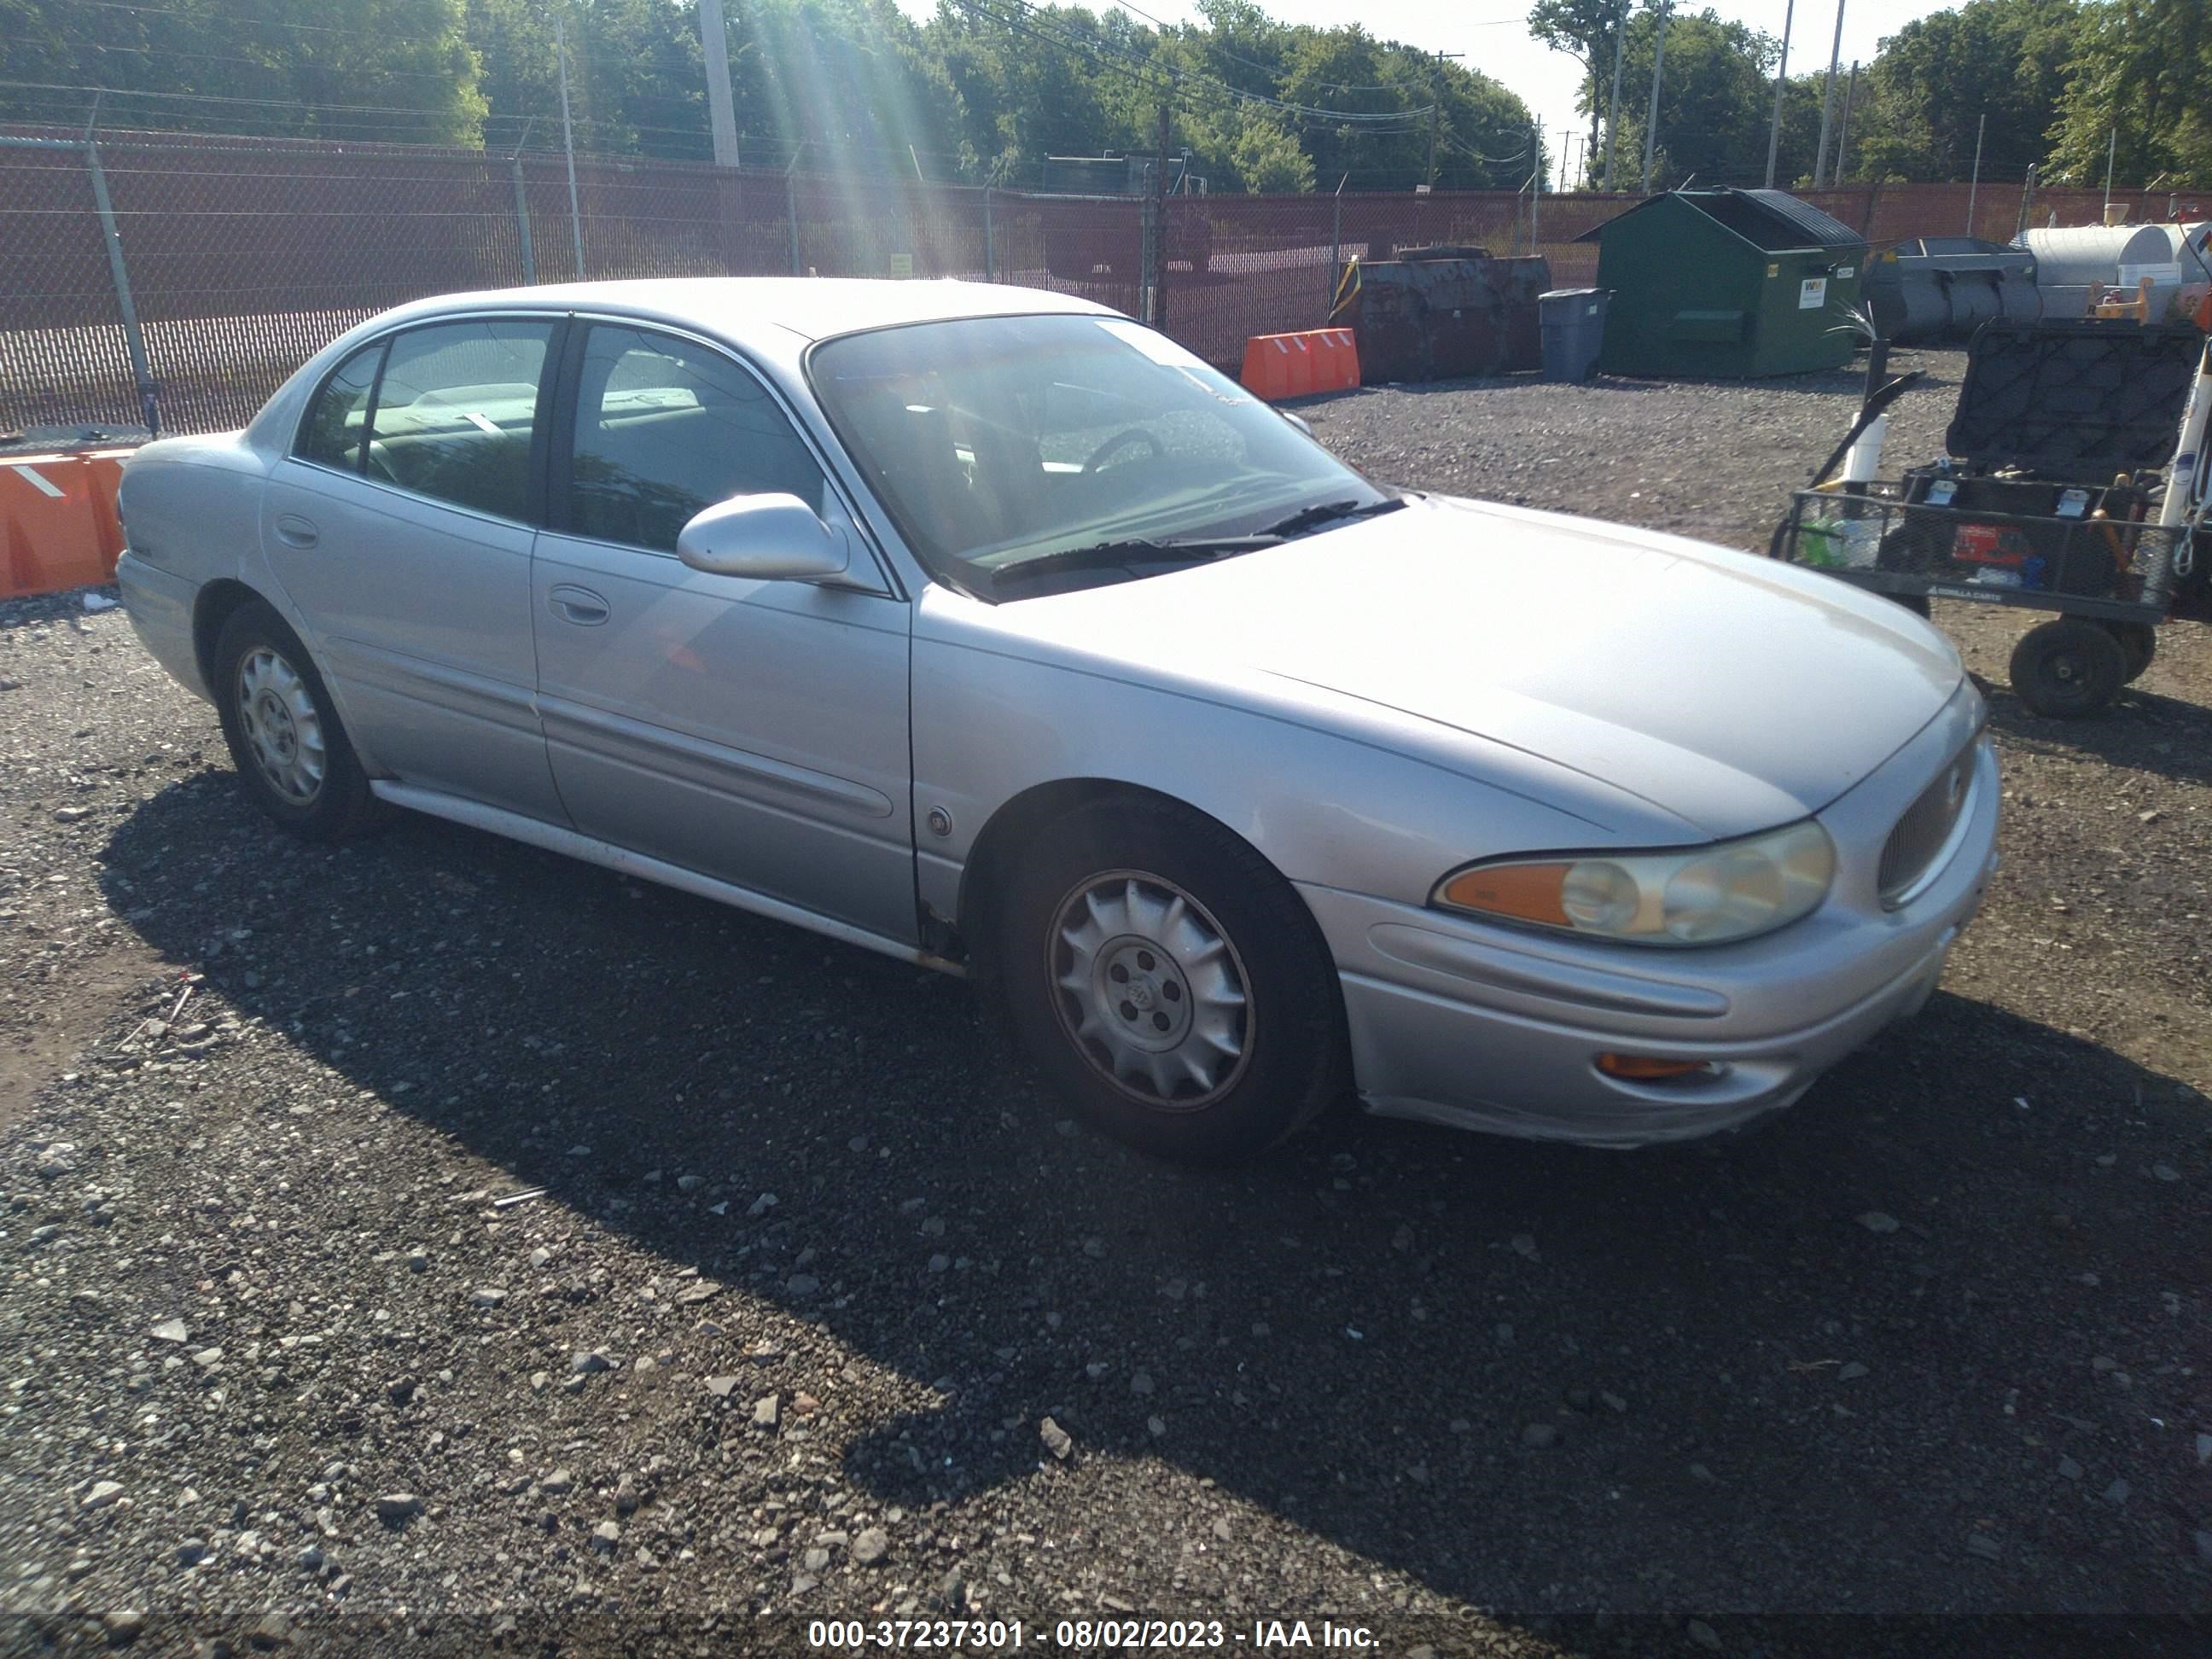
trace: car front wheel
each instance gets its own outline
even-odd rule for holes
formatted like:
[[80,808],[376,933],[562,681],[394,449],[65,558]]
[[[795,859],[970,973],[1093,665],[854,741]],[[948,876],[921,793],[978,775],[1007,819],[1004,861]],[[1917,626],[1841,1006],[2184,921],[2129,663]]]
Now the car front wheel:
[[258,601],[244,604],[227,619],[216,640],[213,678],[222,726],[246,794],[259,810],[287,830],[307,840],[337,841],[370,829],[385,816],[337,718],[327,690],[297,635],[272,608]]
[[1215,822],[1162,800],[1123,800],[1082,806],[1043,830],[1018,859],[996,912],[989,969],[1015,1038],[1052,1083],[1104,1131],[1149,1154],[1197,1164],[1252,1157],[1284,1139],[1345,1092],[1349,1073],[1341,1008],[1331,959],[1303,900],[1251,847]]

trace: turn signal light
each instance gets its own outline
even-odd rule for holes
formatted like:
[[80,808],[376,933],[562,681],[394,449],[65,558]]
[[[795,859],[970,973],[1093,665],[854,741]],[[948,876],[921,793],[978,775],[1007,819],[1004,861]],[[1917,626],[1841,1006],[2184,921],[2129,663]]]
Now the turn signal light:
[[1608,1052],[1599,1054],[1595,1064],[1601,1073],[1626,1081],[1653,1082],[1708,1074],[1716,1069],[1711,1062],[1625,1054]]

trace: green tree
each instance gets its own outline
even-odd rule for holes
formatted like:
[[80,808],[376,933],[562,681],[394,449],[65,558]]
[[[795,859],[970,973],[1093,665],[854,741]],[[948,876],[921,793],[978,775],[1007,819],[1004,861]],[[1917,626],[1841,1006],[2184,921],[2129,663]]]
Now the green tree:
[[143,9],[75,4],[71,0],[0,0],[0,119],[82,125],[97,97],[104,125],[461,144],[479,143],[485,106],[477,84],[479,64],[465,35],[465,0],[179,0]]
[[[1692,178],[1702,184],[1755,185],[1763,182],[1774,84],[1767,73],[1777,51],[1771,39],[1709,10],[1672,16],[1666,27],[1653,188],[1674,188]],[[1648,97],[1657,42],[1657,15],[1647,10],[1632,18],[1627,29],[1620,182],[1632,187],[1640,179]],[[1625,88],[1632,86],[1640,89],[1632,100]]]
[[[1574,58],[1584,69],[1577,106],[1589,119],[1589,155],[1601,157],[1602,123],[1610,106],[1616,44],[1638,0],[1538,0],[1528,15],[1530,35],[1554,50]],[[1633,104],[1636,89],[1623,69],[1623,106]],[[1619,158],[1619,165],[1626,167],[1628,159],[1625,150]]]
[[2112,0],[2082,8],[2071,80],[2060,100],[2058,117],[2051,130],[2052,175],[2085,185],[2102,181],[2112,136],[2117,132],[2116,177],[2149,188],[2212,188],[2212,121],[2204,106],[2204,89],[2212,73],[2212,21],[2203,0]]
[[1914,21],[1882,42],[1881,52],[1863,78],[1865,113],[1852,124],[1863,135],[1852,146],[1858,171],[1868,175],[1960,180],[1970,176],[1981,118],[1987,117],[1982,164],[1984,177],[2015,179],[2044,157],[2047,133],[2056,119],[2081,30],[2081,9],[2074,0],[1971,0],[1966,5]]

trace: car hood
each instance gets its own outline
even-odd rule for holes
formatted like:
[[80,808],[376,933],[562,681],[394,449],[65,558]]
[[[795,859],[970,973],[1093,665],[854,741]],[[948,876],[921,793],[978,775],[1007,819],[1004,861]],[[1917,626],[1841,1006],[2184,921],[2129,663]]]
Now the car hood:
[[1934,628],[1886,599],[1761,557],[1596,521],[1448,498],[1424,497],[1395,512],[1200,568],[995,607],[997,629],[1226,689],[1255,676],[1300,691],[1316,714],[1348,699],[1522,751],[1629,792],[1712,836],[1743,833],[1819,811],[1890,757],[1942,708],[1963,678],[1958,654]]

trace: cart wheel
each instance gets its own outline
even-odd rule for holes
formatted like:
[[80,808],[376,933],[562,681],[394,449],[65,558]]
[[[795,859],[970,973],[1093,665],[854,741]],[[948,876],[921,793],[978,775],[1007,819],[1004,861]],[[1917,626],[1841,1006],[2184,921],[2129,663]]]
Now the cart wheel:
[[1893,601],[1923,619],[1929,619],[1931,615],[1930,603],[1926,594],[1892,592],[1888,595]]
[[2108,704],[2125,680],[2127,660],[2121,644],[2113,634],[2094,623],[2077,618],[2063,618],[2038,625],[2021,638],[2010,659],[2010,681],[2014,692],[2037,714],[2053,719],[2075,718],[2095,713]]
[[2134,683],[2148,669],[2154,657],[2156,643],[2154,629],[2151,625],[2139,623],[2106,621],[2101,624],[2119,641],[2124,659],[2124,683]]

